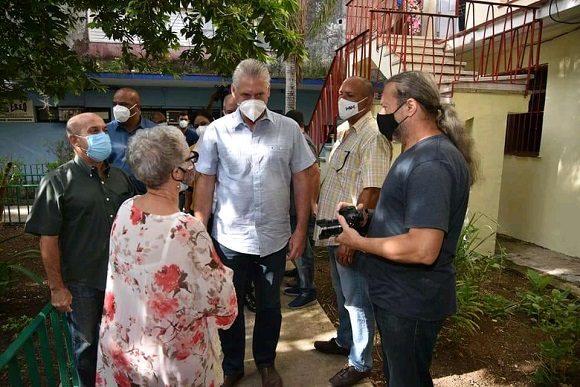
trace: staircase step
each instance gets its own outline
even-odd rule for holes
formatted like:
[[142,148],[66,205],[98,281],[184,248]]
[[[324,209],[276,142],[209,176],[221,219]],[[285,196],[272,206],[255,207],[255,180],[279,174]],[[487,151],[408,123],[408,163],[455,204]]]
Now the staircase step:
[[436,43],[431,39],[416,39],[420,37],[414,37],[412,38],[408,36],[404,39],[400,36],[391,35],[390,37],[384,36],[380,36],[374,39],[376,39],[378,43],[378,46],[395,46],[400,47],[404,44],[408,48],[412,47],[421,48],[434,48],[440,50],[441,54],[445,53],[446,47],[445,43]]
[[[447,74],[474,75],[476,72],[464,70],[462,65],[453,66],[453,65],[442,65],[426,63],[412,63],[406,62],[406,71],[421,71],[436,74]],[[398,64],[393,65],[397,66]]]
[[[449,55],[444,56],[436,55],[428,55],[410,54],[406,54],[406,62],[419,63],[432,63],[439,64],[452,65],[465,66],[467,62],[462,62],[456,61],[454,55]],[[398,64],[400,60],[400,56],[396,55],[392,60],[392,64]]]

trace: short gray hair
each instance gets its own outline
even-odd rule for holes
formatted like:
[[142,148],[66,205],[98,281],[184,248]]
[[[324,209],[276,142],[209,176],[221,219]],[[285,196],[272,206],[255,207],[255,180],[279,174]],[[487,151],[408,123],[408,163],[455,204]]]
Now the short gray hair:
[[127,162],[136,177],[144,183],[149,188],[157,188],[167,181],[170,177],[172,170],[182,164],[187,157],[189,153],[185,137],[179,129],[173,126],[168,126],[160,125],[149,129],[141,129],[129,140],[127,151]]
[[264,80],[270,86],[270,74],[266,64],[255,59],[245,59],[237,65],[232,77],[232,83],[235,87],[239,86],[240,79],[243,77],[247,77],[253,79],[257,79]]

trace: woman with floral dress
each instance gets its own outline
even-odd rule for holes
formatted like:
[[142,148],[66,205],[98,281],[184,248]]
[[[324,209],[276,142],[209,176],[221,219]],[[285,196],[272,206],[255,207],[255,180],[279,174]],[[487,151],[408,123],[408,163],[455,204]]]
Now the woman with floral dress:
[[148,190],[146,194],[127,200],[119,210],[111,231],[110,254],[104,308],[101,324],[96,386],[219,386],[223,380],[218,328],[227,329],[233,322],[237,314],[237,301],[232,280],[233,272],[222,264],[212,246],[211,240],[203,225],[192,216],[178,211],[178,195],[181,182],[191,179],[195,156],[190,155],[184,135],[175,127],[160,126],[138,131],[130,140],[127,152],[127,162],[138,179],[145,183]]

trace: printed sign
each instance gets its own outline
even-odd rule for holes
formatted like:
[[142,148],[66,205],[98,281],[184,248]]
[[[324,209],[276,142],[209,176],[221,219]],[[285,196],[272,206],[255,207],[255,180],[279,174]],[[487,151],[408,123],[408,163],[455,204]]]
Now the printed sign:
[[0,122],[35,122],[34,109],[33,100],[15,100],[10,103],[4,105],[0,111]]

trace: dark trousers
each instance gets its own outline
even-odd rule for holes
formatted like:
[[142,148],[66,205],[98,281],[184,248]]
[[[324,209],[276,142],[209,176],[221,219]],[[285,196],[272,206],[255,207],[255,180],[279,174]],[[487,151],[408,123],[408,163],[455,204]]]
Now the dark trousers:
[[436,340],[444,320],[436,321],[424,321],[402,318],[394,315],[387,310],[374,305],[375,318],[381,338],[383,358],[383,368],[385,379],[389,387],[420,387],[433,386],[430,370],[432,355]]
[[80,380],[81,386],[95,386],[95,380],[99,332],[104,300],[104,291],[78,284],[68,284],[67,286],[72,295],[72,312],[66,314],[67,319],[71,335],[74,354],[74,361]]
[[247,284],[249,279],[253,281],[255,289],[256,305],[255,323],[254,327],[252,348],[255,362],[258,367],[274,366],[277,344],[279,339],[281,323],[280,286],[284,273],[287,247],[265,257],[240,253],[229,249],[214,240],[214,245],[223,263],[234,271],[234,286],[236,291],[238,306],[238,315],[232,326],[227,330],[219,330],[224,359],[222,365],[225,375],[231,375],[244,370],[245,338],[244,299]]

